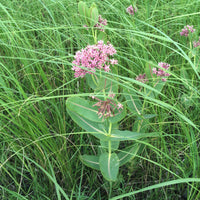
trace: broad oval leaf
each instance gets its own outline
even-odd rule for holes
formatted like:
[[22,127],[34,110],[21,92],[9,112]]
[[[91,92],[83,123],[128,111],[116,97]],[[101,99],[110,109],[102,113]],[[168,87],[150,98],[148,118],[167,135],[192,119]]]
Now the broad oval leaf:
[[[117,141],[110,141],[111,143],[111,150],[114,151],[118,149],[119,147],[119,143],[121,142]],[[108,149],[109,148],[109,144],[108,140],[104,141],[106,140],[100,140],[100,143],[102,147]]]
[[160,79],[158,83],[155,83],[154,89],[157,91],[155,92],[149,89],[146,89],[146,93],[149,97],[154,98],[156,98],[161,92],[163,88],[166,83],[167,82],[165,82],[161,80]]
[[82,163],[91,168],[96,170],[100,170],[99,161],[99,156],[87,155],[82,155],[81,154],[80,159],[82,162]]
[[137,94],[133,91],[130,92],[128,89],[124,89],[124,93],[127,93],[124,95],[127,101],[127,105],[129,110],[134,113],[138,115],[140,115],[142,111],[142,103]]
[[158,137],[160,135],[159,132],[147,133],[134,132],[128,131],[113,130],[111,134],[111,136],[110,136],[112,141],[123,141],[134,140],[138,140],[142,138],[151,137]]
[[109,117],[109,121],[112,123],[116,123],[122,120],[126,115],[126,106],[127,105],[123,104],[123,108],[121,112],[119,112],[116,108],[115,115],[113,117]]
[[89,15],[90,19],[90,24],[92,28],[95,24],[99,23],[98,22],[98,16],[99,18],[98,10],[95,3],[93,3],[90,8],[89,11],[90,17]]
[[103,120],[98,117],[98,112],[94,107],[90,105],[89,101],[86,100],[82,98],[78,97],[71,97],[67,99],[66,104],[67,108],[72,111],[75,112],[81,116],[95,122],[102,122]]
[[117,155],[117,154],[114,153],[110,154],[106,152],[106,153],[101,154],[99,159],[100,169],[102,174],[106,180],[111,181],[116,181],[117,179],[117,177],[119,169],[119,159]]
[[86,15],[87,7],[85,2],[81,1],[78,3],[78,9],[79,13],[81,16],[85,16]]
[[85,76],[87,84],[94,90],[97,88],[99,81],[99,75],[97,74],[93,75],[95,74],[86,74]]
[[99,42],[99,40],[103,40],[106,45],[107,41],[107,34],[105,32],[101,31],[100,32],[97,37]]
[[106,140],[107,138],[106,134],[102,128],[102,123],[94,122],[87,119],[68,109],[67,110],[67,111],[70,116],[73,120],[74,121],[82,128],[87,131],[94,136],[99,139]]
[[137,143],[132,146],[126,148],[122,150],[120,150],[120,152],[116,155],[118,155],[120,164],[119,165],[121,166],[125,164],[131,160],[134,159],[135,156],[141,153],[144,147],[144,145],[142,144]]

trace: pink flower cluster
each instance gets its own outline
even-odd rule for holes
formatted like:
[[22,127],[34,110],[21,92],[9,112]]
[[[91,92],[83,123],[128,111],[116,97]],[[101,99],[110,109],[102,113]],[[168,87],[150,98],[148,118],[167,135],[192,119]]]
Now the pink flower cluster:
[[146,75],[145,73],[143,74],[139,74],[136,78],[136,80],[143,83],[148,82],[148,78],[147,80]]
[[130,5],[126,10],[130,15],[134,15],[137,11],[137,9],[132,7],[132,5]]
[[[153,74],[156,74],[158,78],[159,77],[166,77],[170,76],[170,74],[165,72],[165,71],[161,69],[160,68],[164,68],[162,69],[168,70],[170,66],[170,64],[161,62],[157,64],[159,65],[157,66],[161,67],[157,70],[158,69],[154,68],[152,70]],[[165,81],[166,81],[166,78],[163,78],[160,80]]]
[[77,77],[83,77],[87,74],[85,73],[93,74],[96,70],[96,68],[100,70],[102,69],[107,72],[109,72],[110,68],[110,64],[113,65],[118,63],[118,61],[114,59],[110,59],[110,56],[112,56],[117,53],[116,52],[115,48],[109,43],[107,45],[102,41],[97,41],[99,42],[95,45],[89,45],[84,49],[75,53],[77,54],[73,57],[76,59],[72,62],[73,65],[72,70],[76,71],[75,72],[74,76]]
[[99,30],[104,32],[104,26],[108,25],[107,24],[107,20],[102,18],[101,14],[100,16],[99,14],[98,23],[93,26],[99,29],[101,29]]
[[[100,14],[98,18],[98,23],[97,23],[93,26],[97,28],[101,31],[104,32],[105,30],[104,31],[104,26],[108,25],[107,24],[107,20],[102,18],[102,17]],[[85,27],[88,31],[88,26],[87,25],[83,25],[83,27]]]
[[182,30],[180,33],[181,36],[186,36],[186,38],[189,34],[189,30],[191,33],[195,32],[195,28],[194,30],[193,26],[188,25],[183,27],[185,28],[183,29]]
[[198,41],[194,41],[193,44],[194,48],[198,47],[199,45],[200,47],[200,36]]

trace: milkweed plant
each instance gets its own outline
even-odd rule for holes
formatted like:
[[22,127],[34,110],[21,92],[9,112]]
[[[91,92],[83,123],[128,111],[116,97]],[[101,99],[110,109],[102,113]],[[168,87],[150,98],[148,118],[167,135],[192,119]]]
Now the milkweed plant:
[[[83,27],[93,36],[94,43],[86,46],[75,54],[72,64],[72,69],[74,72],[74,77],[85,79],[85,83],[93,92],[86,98],[76,96],[70,97],[66,100],[67,111],[75,123],[87,132],[99,140],[98,155],[81,155],[80,158],[85,165],[93,169],[100,171],[105,179],[111,182],[116,181],[118,176],[119,168],[128,162],[141,152],[145,145],[139,140],[148,140],[149,137],[157,137],[161,134],[157,132],[149,132],[147,128],[141,129],[142,125],[156,115],[145,113],[145,99],[142,99],[135,91],[131,90],[129,83],[125,89],[121,87],[117,67],[118,63],[117,56],[117,52],[113,45],[107,41],[107,37],[105,29],[107,25],[107,20],[102,17],[99,13],[96,4],[93,3],[89,9],[85,3],[81,1],[78,5],[79,14],[84,21]],[[150,97],[156,98],[166,83],[167,79],[170,75],[169,70],[171,64],[161,62],[153,67],[149,66],[145,69],[145,73],[138,75],[134,80],[139,86],[138,91],[143,92]],[[119,123],[128,116],[136,116],[134,127],[132,131],[128,130],[120,130]],[[137,14],[137,9],[131,5],[127,8],[127,12],[131,15]],[[129,145],[122,149],[120,143],[125,141],[133,141],[128,143]],[[188,35],[187,31],[193,27],[186,27],[186,31],[180,35]],[[151,85],[148,88],[143,86],[147,84]],[[123,89],[123,93],[119,94],[119,90]]]

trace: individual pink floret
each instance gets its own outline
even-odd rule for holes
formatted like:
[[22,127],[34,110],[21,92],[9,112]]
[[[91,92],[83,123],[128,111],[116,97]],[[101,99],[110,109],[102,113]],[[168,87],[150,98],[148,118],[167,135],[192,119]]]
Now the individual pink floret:
[[117,104],[117,109],[120,110],[118,109],[123,109],[123,105],[120,103]]
[[117,64],[117,60],[109,58],[112,56],[117,53],[116,52],[115,48],[109,43],[105,45],[103,41],[97,41],[99,42],[95,45],[88,45],[86,48],[81,50],[81,51],[76,52],[76,54],[74,57],[75,60],[71,63],[73,64],[72,70],[76,71],[75,72],[74,76],[77,77],[84,77],[87,73],[91,74],[95,73],[96,69],[103,70],[107,72],[111,71],[110,70],[110,65],[112,65]]
[[130,5],[126,10],[130,15],[134,15],[137,11],[137,9],[132,7],[132,5]]
[[194,30],[193,26],[188,25],[183,27],[185,28],[183,29],[182,30],[180,33],[181,36],[186,36],[186,38],[189,34],[189,30],[191,33],[195,32],[195,28]]

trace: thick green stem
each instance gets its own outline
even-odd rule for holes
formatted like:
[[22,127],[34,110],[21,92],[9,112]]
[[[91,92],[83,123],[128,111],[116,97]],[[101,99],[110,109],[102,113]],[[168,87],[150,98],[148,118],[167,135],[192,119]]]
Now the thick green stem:
[[97,42],[97,34],[96,29],[95,31],[92,27],[92,33],[95,45]]
[[[109,156],[111,156],[112,150],[111,144],[111,140],[109,136],[108,144],[108,148]],[[111,198],[112,192],[112,181],[108,182],[110,183],[109,194],[109,200]],[[109,128],[108,135],[111,136],[112,124],[113,123],[109,122]]]

